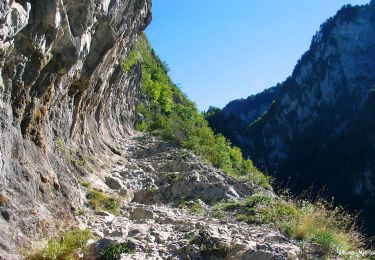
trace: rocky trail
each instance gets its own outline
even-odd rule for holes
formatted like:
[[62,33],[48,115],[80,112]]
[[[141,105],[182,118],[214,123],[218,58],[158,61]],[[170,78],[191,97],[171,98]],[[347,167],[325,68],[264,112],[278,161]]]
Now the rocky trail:
[[[247,196],[260,191],[260,188],[246,182],[237,181],[229,177],[222,172],[202,162],[200,158],[188,151],[176,148],[149,135],[136,134],[122,144],[122,157],[115,164],[111,166],[104,179],[90,177],[91,187],[99,189],[108,194],[120,198],[121,204],[121,213],[117,216],[107,212],[94,210],[87,208],[85,214],[77,217],[82,228],[90,228],[96,236],[101,237],[92,247],[92,255],[98,254],[108,244],[127,242],[136,249],[134,254],[122,254],[122,259],[298,259],[302,252],[301,247],[295,242],[287,239],[277,231],[265,226],[253,226],[239,222],[229,216],[222,217],[218,219],[211,216],[210,209],[214,203],[224,200],[241,200]],[[199,206],[200,211],[196,212],[180,206],[190,204]]]

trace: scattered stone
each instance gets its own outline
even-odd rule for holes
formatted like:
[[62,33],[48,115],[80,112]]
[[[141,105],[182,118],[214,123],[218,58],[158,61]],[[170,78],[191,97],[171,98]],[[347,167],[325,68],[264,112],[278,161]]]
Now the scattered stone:
[[105,182],[109,188],[116,190],[120,190],[122,187],[121,182],[118,178],[110,176],[105,178]]
[[121,201],[123,204],[127,204],[131,202],[134,198],[135,194],[134,196],[134,191],[129,189],[121,189],[119,193],[121,196]]
[[103,221],[106,222],[110,222],[114,220],[115,218],[116,217],[112,214],[108,212],[104,211],[96,211],[95,214],[99,216],[103,217]]

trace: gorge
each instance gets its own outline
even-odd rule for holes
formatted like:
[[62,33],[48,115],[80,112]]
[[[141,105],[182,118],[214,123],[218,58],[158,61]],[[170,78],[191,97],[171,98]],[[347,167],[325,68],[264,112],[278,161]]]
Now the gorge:
[[[371,251],[360,251],[366,245],[351,216],[341,209],[323,203],[296,199],[287,194],[275,194],[268,177],[258,170],[250,159],[245,159],[240,149],[231,145],[227,139],[213,131],[195,106],[169,78],[167,68],[157,55],[142,32],[152,20],[151,0],[34,0],[5,0],[0,2],[0,241],[0,259],[294,259],[342,257],[360,252],[366,257]],[[237,120],[252,120],[265,111],[273,118],[270,111],[286,114],[297,113],[304,126],[314,125],[319,115],[315,108],[316,98],[308,99],[302,95],[303,104],[311,104],[314,118],[300,112],[298,102],[292,102],[294,96],[305,90],[315,93],[316,86],[307,84],[316,59],[321,69],[335,64],[342,56],[349,66],[341,69],[350,76],[342,96],[352,95],[357,102],[348,110],[341,111],[332,123],[342,120],[341,116],[362,111],[363,116],[350,123],[363,124],[369,136],[373,134],[366,121],[372,110],[371,98],[367,99],[373,66],[366,66],[373,59],[372,44],[375,37],[367,31],[372,30],[374,1],[369,6],[343,9],[339,15],[328,23],[312,44],[317,48],[330,37],[332,30],[349,41],[337,41],[344,50],[337,53],[330,41],[320,53],[333,56],[332,63],[308,53],[302,60],[310,65],[296,67],[295,77],[259,96],[266,101],[254,106],[257,111]],[[246,140],[245,155],[252,154],[258,166],[285,157],[283,138],[289,127],[284,124],[283,118],[276,130],[264,120],[256,120],[251,131],[238,129]],[[263,143],[262,128],[268,131],[273,153],[267,154],[259,143]],[[319,96],[321,104],[333,104],[333,89]],[[354,49],[346,44],[353,44],[348,31],[359,37]],[[366,173],[360,191],[369,192]],[[354,78],[361,83],[359,89],[350,84]],[[351,30],[336,29],[336,22]],[[350,55],[358,56],[357,62],[351,62]],[[350,23],[358,15],[360,22]],[[275,139],[272,130],[282,136]],[[299,88],[297,84],[306,84],[307,88]],[[364,71],[368,77],[356,75]],[[248,140],[248,132],[254,137]]]

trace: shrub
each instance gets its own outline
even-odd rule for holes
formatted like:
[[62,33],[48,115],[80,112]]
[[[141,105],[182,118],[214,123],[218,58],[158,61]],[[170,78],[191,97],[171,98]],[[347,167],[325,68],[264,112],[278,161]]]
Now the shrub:
[[123,242],[125,243],[114,244],[105,249],[101,254],[100,260],[111,260],[120,259],[121,254],[133,254],[136,252],[135,247],[134,245],[128,242]]
[[28,260],[59,260],[57,259],[71,260],[80,259],[79,255],[86,253],[88,245],[87,246],[88,240],[93,238],[91,231],[87,229],[83,230],[77,229],[73,229],[62,234],[57,238],[49,239],[44,247],[31,254],[25,257]]
[[103,210],[109,211],[115,215],[119,215],[120,213],[119,201],[117,199],[110,197],[107,195],[95,189],[90,189],[87,193],[86,198],[88,199],[88,203],[93,209],[98,210],[98,209]]

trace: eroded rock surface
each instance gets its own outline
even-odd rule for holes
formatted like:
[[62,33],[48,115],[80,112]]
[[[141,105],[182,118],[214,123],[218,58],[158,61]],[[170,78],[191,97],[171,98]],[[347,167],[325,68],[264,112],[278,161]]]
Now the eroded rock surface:
[[37,0],[33,1],[15,0],[5,0],[0,2],[0,197],[5,198],[0,205],[0,255],[4,255],[7,260],[17,256],[19,247],[26,246],[30,240],[39,234],[47,235],[64,227],[67,223],[74,224],[72,213],[83,203],[78,185],[77,176],[91,173],[99,173],[103,164],[108,163],[115,150],[116,138],[127,134],[132,131],[135,105],[139,97],[140,67],[126,74],[122,72],[121,64],[136,40],[137,36],[151,21],[151,0],[131,0],[127,1],[111,0]]

